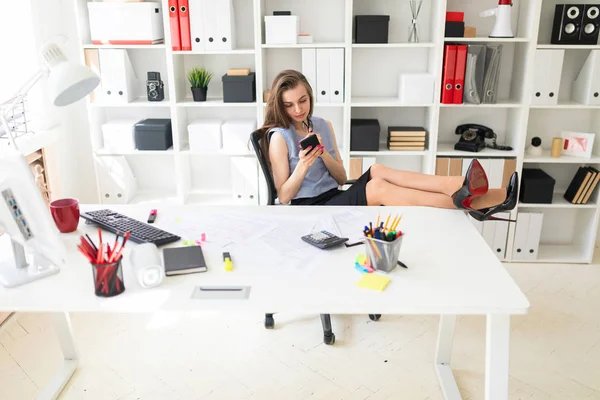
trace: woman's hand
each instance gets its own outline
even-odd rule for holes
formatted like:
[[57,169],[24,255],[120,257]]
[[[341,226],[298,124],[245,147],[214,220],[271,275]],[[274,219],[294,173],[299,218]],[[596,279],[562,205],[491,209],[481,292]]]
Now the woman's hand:
[[314,149],[311,145],[306,149],[299,151],[299,166],[306,172],[323,153],[324,148],[321,144]]

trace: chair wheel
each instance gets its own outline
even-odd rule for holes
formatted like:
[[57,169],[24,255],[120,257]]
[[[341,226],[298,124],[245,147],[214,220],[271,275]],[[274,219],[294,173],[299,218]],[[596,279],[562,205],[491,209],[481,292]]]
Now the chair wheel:
[[266,329],[273,329],[274,327],[274,318],[272,317],[265,317],[265,319],[264,324]]
[[335,334],[332,333],[330,336],[326,335],[324,335],[324,343],[327,345],[333,345],[335,342]]
[[374,321],[378,321],[381,317],[381,314],[369,314],[369,316],[370,320]]

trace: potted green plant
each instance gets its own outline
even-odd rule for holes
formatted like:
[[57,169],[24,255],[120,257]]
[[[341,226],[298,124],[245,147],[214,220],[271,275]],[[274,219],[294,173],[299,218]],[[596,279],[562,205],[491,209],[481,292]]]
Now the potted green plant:
[[199,68],[195,67],[188,72],[188,79],[191,85],[191,89],[194,101],[206,101],[208,85],[214,75],[204,68]]

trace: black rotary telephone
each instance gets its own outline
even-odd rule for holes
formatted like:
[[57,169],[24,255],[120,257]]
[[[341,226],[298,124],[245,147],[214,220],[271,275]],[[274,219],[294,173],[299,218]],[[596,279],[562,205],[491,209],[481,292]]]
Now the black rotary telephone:
[[[508,151],[513,150],[512,147],[506,146],[501,146],[497,145],[497,135],[493,130],[485,126],[476,124],[465,124],[457,127],[455,133],[461,136],[459,140],[454,147],[455,150],[474,152],[480,151],[487,147],[492,149]],[[486,144],[485,139],[492,139],[492,144]]]

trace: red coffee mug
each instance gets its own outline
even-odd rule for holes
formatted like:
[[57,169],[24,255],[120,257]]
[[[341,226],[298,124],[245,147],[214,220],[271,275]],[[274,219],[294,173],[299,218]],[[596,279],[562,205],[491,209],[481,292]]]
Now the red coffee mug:
[[78,226],[80,215],[79,204],[76,199],[67,198],[65,199],[61,199],[51,202],[50,209],[51,214],[57,227],[61,233],[67,233],[74,232]]

